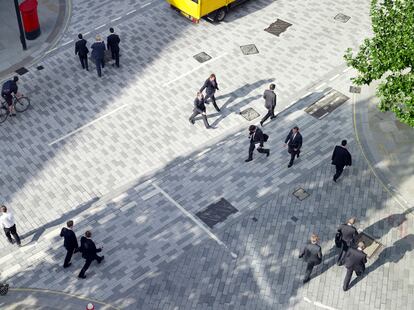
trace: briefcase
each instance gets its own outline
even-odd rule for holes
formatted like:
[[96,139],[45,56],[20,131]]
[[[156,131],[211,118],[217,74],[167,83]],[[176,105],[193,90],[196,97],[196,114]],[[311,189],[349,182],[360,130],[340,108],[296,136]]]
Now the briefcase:
[[268,135],[264,133],[263,135],[264,141],[265,142],[267,142],[269,137]]
[[342,246],[342,233],[340,231],[337,231],[336,235],[335,233],[335,244],[337,248],[341,248]]

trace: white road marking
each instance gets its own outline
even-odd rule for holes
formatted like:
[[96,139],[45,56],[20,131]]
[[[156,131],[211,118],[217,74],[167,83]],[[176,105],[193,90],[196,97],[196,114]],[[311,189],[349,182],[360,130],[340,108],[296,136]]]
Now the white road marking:
[[350,70],[352,69],[349,67],[345,69],[342,71],[344,73],[349,71]]
[[312,94],[312,92],[309,92],[307,93],[303,96],[299,99],[303,99]]
[[93,29],[96,30],[97,30],[105,26],[107,24],[104,24],[99,26],[95,28]]
[[85,33],[83,34],[86,35],[90,34],[90,31],[89,31]]
[[73,42],[75,40],[71,40],[61,45],[62,47],[69,44]]
[[328,115],[330,113],[328,112],[324,114],[320,117],[318,118],[321,119]]
[[220,245],[227,249],[230,253],[233,258],[237,258],[237,255],[231,251],[230,250],[221,240],[208,229],[193,215],[189,212],[177,202],[167,193],[163,190],[156,184],[152,183],[153,187],[158,190],[161,194],[175,206],[189,218],[200,228],[212,239],[214,240]]
[[143,8],[151,4],[153,2],[148,2],[150,3],[147,3],[141,6],[140,8]]
[[333,81],[334,80],[338,77],[339,77],[339,74],[336,74],[336,75],[329,79],[329,81]]
[[58,47],[56,47],[52,49],[47,51],[45,54],[48,54],[58,49]]
[[131,11],[127,13],[125,14],[128,15],[129,15],[137,11],[136,9],[135,9]]
[[327,84],[328,83],[324,82],[323,83],[316,87],[315,90],[317,90],[321,88]]
[[304,297],[304,301],[311,304],[315,305],[315,306],[323,309],[332,310],[336,310],[338,309],[328,306],[316,301],[314,302],[308,298],[306,297]]
[[115,22],[121,19],[123,17],[121,16],[117,18],[111,20],[111,22]]

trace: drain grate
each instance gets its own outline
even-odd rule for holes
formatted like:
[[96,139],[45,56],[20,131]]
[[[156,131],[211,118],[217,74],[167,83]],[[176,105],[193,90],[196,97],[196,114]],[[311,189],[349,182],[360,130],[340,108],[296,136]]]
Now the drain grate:
[[27,74],[25,73],[30,72],[24,67],[22,67],[20,68],[15,71],[17,74],[22,75]]
[[293,25],[289,23],[279,19],[277,19],[276,22],[272,23],[268,28],[264,29],[265,31],[277,36],[278,36],[282,33],[285,32],[288,27],[292,26]]
[[258,54],[259,52],[255,44],[250,44],[246,45],[240,46],[241,50],[244,55],[249,55]]
[[349,88],[350,93],[359,93],[357,94],[361,93],[361,87],[351,86],[350,85],[350,90]]
[[334,19],[343,23],[345,23],[352,17],[343,14],[341,13],[337,14],[334,18]]
[[200,53],[195,55],[192,57],[198,61],[198,62],[203,63],[211,59],[212,57],[207,54],[208,53],[202,52]]
[[250,121],[260,116],[260,115],[257,111],[252,108],[247,108],[247,109],[240,112],[240,115],[244,117],[246,120]]
[[362,232],[358,234],[358,238],[357,242],[363,241],[364,242],[366,247],[365,247],[364,251],[367,255],[368,258],[370,258],[379,250],[383,247],[383,245],[375,240],[375,239],[363,232]]
[[217,224],[226,220],[230,215],[238,212],[238,210],[226,200],[223,197],[221,200],[208,206],[205,210],[196,213],[196,216],[200,218],[208,227],[213,228]]
[[311,195],[302,188],[300,188],[296,190],[293,193],[293,195],[301,201],[305,199]]
[[38,71],[39,70],[43,70],[45,68],[41,65],[40,65],[36,67]]
[[320,120],[325,117],[330,113],[340,106],[350,98],[341,93],[335,90],[331,90],[323,97],[305,109],[305,113],[306,112],[311,115]]

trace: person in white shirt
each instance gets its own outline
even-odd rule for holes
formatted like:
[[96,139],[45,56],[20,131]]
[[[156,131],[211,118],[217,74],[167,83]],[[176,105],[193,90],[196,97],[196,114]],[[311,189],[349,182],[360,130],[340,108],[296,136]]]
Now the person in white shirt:
[[13,214],[9,211],[5,205],[1,205],[1,211],[0,222],[5,232],[7,238],[10,243],[12,244],[14,243],[12,238],[11,236],[12,234],[18,246],[21,246],[21,243],[19,235],[17,233],[16,226]]

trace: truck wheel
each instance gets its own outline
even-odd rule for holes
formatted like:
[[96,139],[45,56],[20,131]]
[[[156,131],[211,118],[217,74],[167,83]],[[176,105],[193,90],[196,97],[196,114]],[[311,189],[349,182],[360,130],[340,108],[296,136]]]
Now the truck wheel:
[[214,21],[217,22],[222,22],[225,18],[227,14],[227,12],[226,8],[222,8],[215,11],[214,17]]

